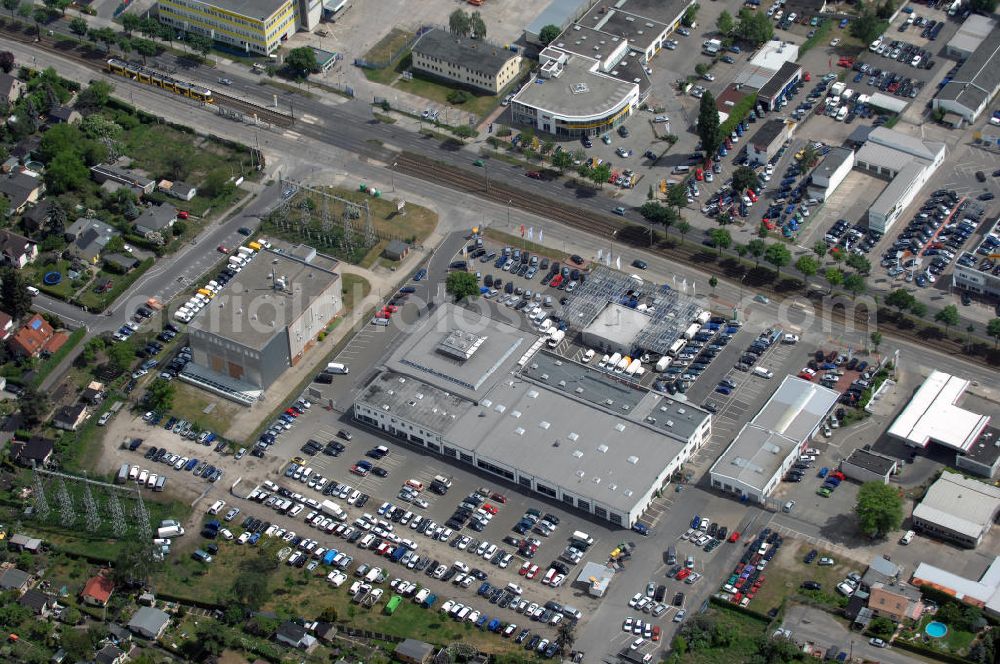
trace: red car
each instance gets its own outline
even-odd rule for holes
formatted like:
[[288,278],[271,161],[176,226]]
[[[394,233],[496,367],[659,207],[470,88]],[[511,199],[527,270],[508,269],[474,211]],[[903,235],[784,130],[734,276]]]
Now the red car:
[[536,171],[530,171],[526,173],[526,176],[532,179],[541,180],[542,176],[540,172]]
[[697,181],[703,181],[704,179],[704,173],[703,169],[699,168],[698,167],[695,171],[695,177]]
[[397,312],[399,310],[398,306],[390,304],[384,307],[384,311],[387,311],[391,313]]
[[811,81],[811,77],[810,72],[806,71],[804,74],[803,78],[804,82],[809,82]]
[[498,509],[493,505],[489,503],[485,503],[482,507],[485,511],[492,515],[496,515],[498,513]]
[[290,407],[286,409],[285,413],[293,417],[293,418],[297,418],[300,414],[295,410]]
[[829,477],[835,478],[841,481],[845,481],[846,477],[840,470],[830,473]]
[[221,253],[228,253],[229,250],[223,245],[220,244],[217,248],[217,250]]
[[539,574],[540,570],[539,566],[532,564],[525,576],[528,579],[533,579]]
[[177,214],[177,218],[182,220],[186,220],[189,219],[189,213],[186,211],[179,211]]
[[661,634],[661,629],[659,625],[654,625],[652,631],[652,641],[659,641]]
[[734,543],[738,541],[740,537],[740,533],[737,531],[733,531],[728,538],[727,542]]
[[677,574],[675,578],[680,581],[685,579],[691,574],[691,570],[687,568],[682,568]]
[[495,492],[490,495],[491,499],[499,503],[504,504],[508,501],[505,495]]
[[530,569],[531,563],[526,561],[519,569],[518,573],[522,576],[526,575]]

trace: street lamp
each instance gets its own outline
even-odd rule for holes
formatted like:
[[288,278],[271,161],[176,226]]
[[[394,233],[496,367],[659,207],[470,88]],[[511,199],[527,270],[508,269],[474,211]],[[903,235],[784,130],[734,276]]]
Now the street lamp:
[[[392,192],[395,192],[394,181],[394,171],[395,170],[391,170],[391,182]],[[392,168],[395,169],[397,166],[397,162],[392,163]]]
[[611,244],[609,257],[609,261],[613,260],[614,258],[613,246],[614,240],[617,234],[618,230],[614,230],[611,235]]
[[506,205],[507,209],[507,226],[508,230],[510,229],[511,225],[510,213],[512,201],[512,199],[509,199]]

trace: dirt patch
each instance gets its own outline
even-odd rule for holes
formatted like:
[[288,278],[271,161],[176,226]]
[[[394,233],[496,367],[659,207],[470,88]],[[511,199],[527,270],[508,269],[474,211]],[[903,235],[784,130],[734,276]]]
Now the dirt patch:
[[[818,548],[818,558],[808,565],[803,562],[807,553],[815,547],[786,537],[785,541],[778,554],[770,562],[764,572],[766,580],[753,600],[752,608],[763,613],[774,607],[779,606],[783,598],[799,592],[800,585],[806,581],[815,581],[821,584],[824,595],[836,595],[836,586],[851,570],[862,571],[854,562],[847,559],[842,560],[832,553]],[[818,566],[819,557],[832,557],[837,563],[831,566]]]

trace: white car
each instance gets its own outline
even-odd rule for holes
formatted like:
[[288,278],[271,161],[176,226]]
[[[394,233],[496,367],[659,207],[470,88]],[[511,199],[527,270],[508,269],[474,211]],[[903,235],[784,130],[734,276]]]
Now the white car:
[[245,532],[240,535],[238,539],[236,540],[237,544],[245,544],[249,540],[251,536],[251,532]]
[[642,593],[636,593],[629,602],[629,606],[632,608],[637,608],[640,601],[646,598]]
[[830,43],[831,48],[832,47],[836,47],[841,43],[841,39],[839,38],[834,38]]

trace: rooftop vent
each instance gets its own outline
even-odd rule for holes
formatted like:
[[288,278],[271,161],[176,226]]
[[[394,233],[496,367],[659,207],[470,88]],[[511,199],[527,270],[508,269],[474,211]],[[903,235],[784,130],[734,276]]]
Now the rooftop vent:
[[583,453],[582,451],[577,449],[573,451],[572,455],[576,458],[581,458],[583,457]]
[[406,382],[406,378],[404,377],[399,377],[398,380],[399,383],[402,384]]
[[679,414],[683,415],[686,412],[684,408],[680,407],[677,410],[678,414]]
[[584,471],[580,470],[577,470],[575,474],[580,478],[582,479],[585,475]]
[[539,427],[546,430],[550,428],[550,423],[546,421],[542,421],[540,422],[539,423]]
[[424,396],[422,393],[417,393],[415,396],[416,399],[421,400],[425,397]]
[[525,429],[521,427],[518,427],[514,429],[514,433],[517,435],[521,436],[525,433]]
[[620,422],[615,425],[615,429],[619,432],[624,432],[626,427],[623,423]]
[[656,419],[655,418],[651,416],[648,416],[644,419],[649,423],[654,424],[656,423]]
[[582,387],[578,387],[573,391],[577,394],[581,394],[584,392],[584,388]]
[[617,485],[615,484],[610,484],[607,488],[611,491],[613,491],[617,490]]
[[505,412],[506,408],[507,407],[502,404],[497,404],[494,409],[497,412],[501,413]]
[[513,410],[511,414],[512,417],[516,418],[520,418],[522,414],[521,411],[515,410]]
[[579,439],[579,435],[576,432],[572,432],[567,436],[570,440],[575,441]]
[[565,380],[560,380],[558,384],[559,387],[565,388],[567,384]]
[[598,451],[602,453],[607,453],[609,449],[608,445],[602,444],[597,447]]
[[633,495],[633,491],[631,489],[627,489],[623,491],[623,493],[626,497],[630,497]]
[[539,392],[535,390],[530,390],[526,395],[530,398],[535,399],[539,396]]
[[632,455],[627,458],[628,463],[634,465],[638,464],[639,458],[638,456]]
[[484,407],[488,408],[492,406],[492,401],[489,399],[485,399],[481,402]]

